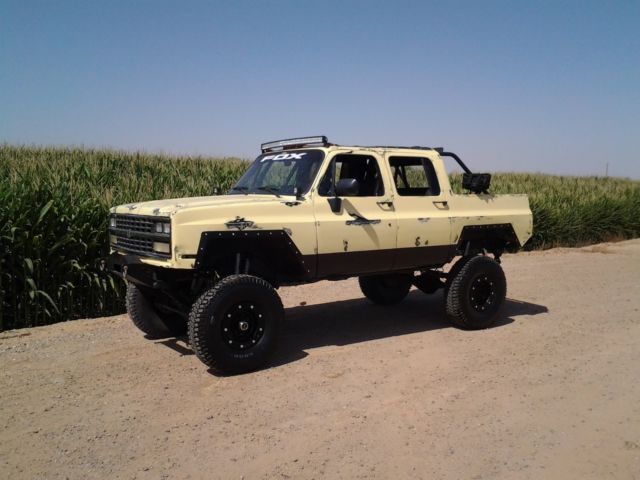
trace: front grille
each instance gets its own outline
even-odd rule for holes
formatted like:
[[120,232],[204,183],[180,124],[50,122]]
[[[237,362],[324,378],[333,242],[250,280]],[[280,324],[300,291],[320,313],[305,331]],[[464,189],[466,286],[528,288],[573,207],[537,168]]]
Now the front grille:
[[123,250],[134,253],[153,253],[153,241],[144,239],[127,238],[119,236],[117,236],[117,241],[115,247],[119,250]]
[[160,220],[166,220],[164,219],[155,219],[147,217],[132,215],[115,215],[117,229],[129,230],[131,231],[153,233],[154,231],[154,224]]
[[109,233],[115,240],[112,237],[111,247],[117,251],[149,257],[169,258],[171,253],[158,252],[153,250],[153,244],[158,242],[168,244],[170,249],[170,234],[158,233],[155,230],[155,223],[168,223],[171,219],[164,217],[154,217],[138,215],[126,215],[119,214],[111,216],[115,219],[115,227],[110,226]]

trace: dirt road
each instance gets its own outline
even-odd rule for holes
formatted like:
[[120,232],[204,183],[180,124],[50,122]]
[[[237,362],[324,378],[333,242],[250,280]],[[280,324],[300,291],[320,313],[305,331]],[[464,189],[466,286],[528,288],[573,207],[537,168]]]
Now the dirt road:
[[399,307],[375,307],[361,297],[356,281],[330,282],[280,290],[288,313],[278,357],[269,369],[234,377],[211,376],[182,340],[146,341],[125,316],[73,322],[46,327],[0,333],[0,478],[86,479],[91,478],[187,479],[320,478],[577,478],[640,478],[640,240],[575,249],[560,249],[505,257],[503,263],[509,284],[508,301],[498,325],[486,331],[468,332],[449,327],[442,316],[441,295],[427,296],[415,290]]

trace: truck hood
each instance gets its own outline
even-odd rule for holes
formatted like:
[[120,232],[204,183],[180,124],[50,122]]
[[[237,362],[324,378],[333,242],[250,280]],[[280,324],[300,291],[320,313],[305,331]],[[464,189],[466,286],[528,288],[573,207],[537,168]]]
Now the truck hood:
[[158,200],[126,204],[115,207],[111,209],[110,213],[166,216],[170,216],[182,210],[197,207],[229,207],[269,203],[281,203],[289,201],[295,201],[295,198],[290,196],[282,196],[279,198],[274,195],[249,194],[245,195],[231,195],[192,197],[183,198]]

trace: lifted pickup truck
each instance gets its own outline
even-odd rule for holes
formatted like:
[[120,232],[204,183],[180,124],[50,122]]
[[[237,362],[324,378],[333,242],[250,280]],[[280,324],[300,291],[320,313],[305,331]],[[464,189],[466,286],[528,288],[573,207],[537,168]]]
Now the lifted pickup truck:
[[[241,373],[261,367],[274,350],[284,310],[276,290],[279,286],[359,277],[360,289],[369,300],[382,305],[396,304],[406,297],[412,285],[429,295],[443,288],[446,314],[453,324],[466,329],[484,329],[493,322],[506,296],[506,281],[499,259],[504,252],[516,252],[532,235],[532,215],[526,195],[490,195],[490,174],[473,174],[456,155],[438,148],[381,146],[338,146],[321,136],[290,139],[263,144],[261,153],[228,194],[128,204],[112,208],[109,220],[110,260],[111,270],[127,280],[127,310],[135,325],[151,338],[188,333],[190,343],[198,358],[217,373]],[[470,193],[453,194],[442,157],[452,157],[464,171],[462,187]],[[460,255],[447,274],[442,268]]]

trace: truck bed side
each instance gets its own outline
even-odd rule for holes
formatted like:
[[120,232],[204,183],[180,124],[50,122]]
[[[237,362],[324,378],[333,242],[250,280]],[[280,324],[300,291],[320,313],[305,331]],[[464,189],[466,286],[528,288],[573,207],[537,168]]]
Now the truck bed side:
[[480,194],[453,194],[449,203],[451,215],[451,235],[452,243],[462,248],[470,238],[476,238],[480,232],[484,231],[488,234],[494,234],[498,231],[502,232],[501,235],[509,235],[509,224],[512,229],[518,244],[511,247],[511,249],[521,248],[532,235],[533,221],[527,195],[517,194],[502,195]]

